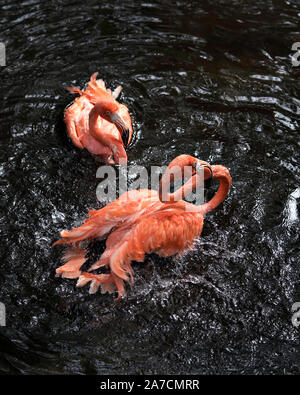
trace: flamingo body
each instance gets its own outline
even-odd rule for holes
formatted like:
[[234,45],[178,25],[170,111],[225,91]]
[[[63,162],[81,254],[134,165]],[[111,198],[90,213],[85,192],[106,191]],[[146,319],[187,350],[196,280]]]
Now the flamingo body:
[[[82,91],[75,87],[66,88],[71,92],[81,95],[75,99],[72,105],[66,109],[64,118],[67,128],[67,132],[74,145],[80,149],[86,148],[90,152],[103,161],[111,164],[115,163],[113,150],[114,145],[126,146],[130,143],[133,133],[131,118],[126,105],[118,103],[115,99],[121,93],[121,85],[113,92],[107,89],[103,80],[96,80],[97,73],[93,73],[85,91]],[[98,114],[93,120],[94,123],[91,128],[91,112],[98,102],[105,102],[109,106],[114,106],[116,111],[123,120],[128,130],[128,137],[125,145],[122,136],[116,124],[112,123],[104,114]],[[112,143],[107,145],[107,141]]]
[[[54,244],[69,244],[63,259],[67,263],[56,270],[57,275],[68,278],[79,278],[76,286],[82,286],[91,281],[90,292],[95,293],[101,285],[102,292],[118,292],[118,298],[125,295],[124,281],[133,280],[132,261],[142,262],[146,254],[155,253],[163,257],[182,254],[193,247],[195,240],[201,235],[205,213],[211,209],[207,203],[199,207],[181,200],[164,202],[160,192],[145,189],[126,192],[118,199],[99,210],[93,210],[88,213],[88,218],[81,226],[70,231],[61,231],[61,239]],[[85,240],[106,239],[106,249],[99,260],[91,266],[88,272],[81,272],[80,268],[86,260],[85,256],[86,252],[83,248],[74,246]],[[222,193],[226,196],[230,187],[231,179],[227,169],[220,166],[218,167],[227,170],[227,186]],[[106,274],[94,274],[90,272],[104,266],[110,271]],[[189,161],[194,158],[185,155],[177,158],[177,163]],[[194,188],[198,174],[194,174],[190,188]],[[175,159],[168,167],[175,165]],[[208,179],[208,172],[204,177]],[[203,164],[207,162],[198,161]]]

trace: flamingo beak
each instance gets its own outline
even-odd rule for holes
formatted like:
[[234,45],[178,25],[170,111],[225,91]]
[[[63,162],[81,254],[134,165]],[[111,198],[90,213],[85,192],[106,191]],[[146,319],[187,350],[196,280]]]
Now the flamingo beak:
[[120,127],[121,129],[121,137],[125,147],[129,146],[128,145],[129,138],[130,134],[129,130],[126,126],[125,122],[121,116],[117,113],[110,113],[109,117],[110,117],[111,122],[115,124],[120,131]]
[[206,188],[210,188],[212,183],[213,177],[213,172],[211,167],[207,165],[202,165],[203,169],[205,167],[209,169],[210,171],[210,176],[209,178],[205,180],[205,184]]
[[197,174],[201,168],[205,168],[205,167],[209,169],[210,171],[210,176],[209,178],[205,180],[205,184],[208,189],[211,186],[213,177],[213,171],[211,167],[209,165],[203,164],[199,161],[197,161],[194,166]]

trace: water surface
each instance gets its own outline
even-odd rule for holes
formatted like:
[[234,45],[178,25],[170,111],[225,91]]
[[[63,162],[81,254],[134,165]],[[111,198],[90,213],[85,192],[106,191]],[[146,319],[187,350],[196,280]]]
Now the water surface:
[[[7,47],[7,66],[0,69],[1,91],[0,95],[1,167],[1,245],[0,300],[7,306],[7,326],[0,329],[0,369],[2,373],[68,373],[89,374],[120,373],[144,374],[157,373],[229,374],[240,373],[300,373],[299,330],[291,324],[292,304],[300,300],[299,277],[300,116],[299,75],[291,63],[291,47],[300,35],[299,17],[300,7],[297,1],[129,1],[75,1],[70,2],[31,0],[16,1],[2,0],[0,39]],[[55,269],[59,266],[60,248],[51,248],[61,229],[69,228],[85,218],[89,209],[103,206],[96,199],[96,173],[98,165],[88,153],[75,148],[67,138],[63,121],[63,111],[73,98],[62,86],[74,84],[82,88],[95,70],[113,89],[120,83],[124,88],[121,99],[131,110],[136,137],[128,153],[130,163],[147,166],[168,164],[175,156],[185,153],[229,168],[233,179],[233,186],[225,202],[206,218],[203,233],[194,251],[177,261],[150,256],[151,266],[135,265],[135,286],[128,289],[128,297],[116,304],[110,295],[89,295],[87,288],[75,289],[75,281],[55,278]]]

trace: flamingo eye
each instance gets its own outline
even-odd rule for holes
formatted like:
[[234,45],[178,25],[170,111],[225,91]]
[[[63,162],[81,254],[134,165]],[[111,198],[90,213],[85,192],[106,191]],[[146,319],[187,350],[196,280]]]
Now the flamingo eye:
[[106,113],[109,117],[110,113],[111,115],[110,111],[107,110]]

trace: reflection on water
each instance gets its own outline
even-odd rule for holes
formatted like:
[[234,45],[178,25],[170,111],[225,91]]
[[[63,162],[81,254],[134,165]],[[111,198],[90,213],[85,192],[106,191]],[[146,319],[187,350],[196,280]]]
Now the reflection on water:
[[299,221],[299,215],[297,206],[298,200],[299,198],[300,200],[300,188],[297,188],[292,192],[287,200],[286,207],[286,217],[287,225],[292,225],[292,223]]
[[[299,86],[297,71],[291,66],[292,45],[299,32],[299,6],[296,1],[189,1],[165,2],[113,1],[61,2],[36,0],[17,2],[4,0],[0,40],[6,44],[7,66],[0,69],[1,87],[0,103],[1,155],[0,171],[2,182],[0,299],[7,307],[7,327],[1,327],[0,369],[9,373],[299,373],[299,332],[291,323],[291,305],[300,300],[299,279],[299,203],[300,199]],[[177,154],[186,153],[229,168],[233,178],[233,185],[229,196],[219,209],[207,216],[202,237],[194,250],[177,261],[149,256],[146,264],[136,264],[136,283],[125,299],[116,304],[109,295],[89,295],[87,289],[76,289],[73,281],[55,278],[55,270],[59,264],[60,250],[50,248],[61,229],[70,227],[85,217],[89,209],[101,207],[96,197],[98,164],[87,153],[77,150],[67,139],[62,118],[64,108],[72,99],[62,85],[83,86],[95,70],[111,86],[123,85],[122,101],[128,104],[133,120],[136,137],[127,155],[131,164],[147,166],[168,164]]]

